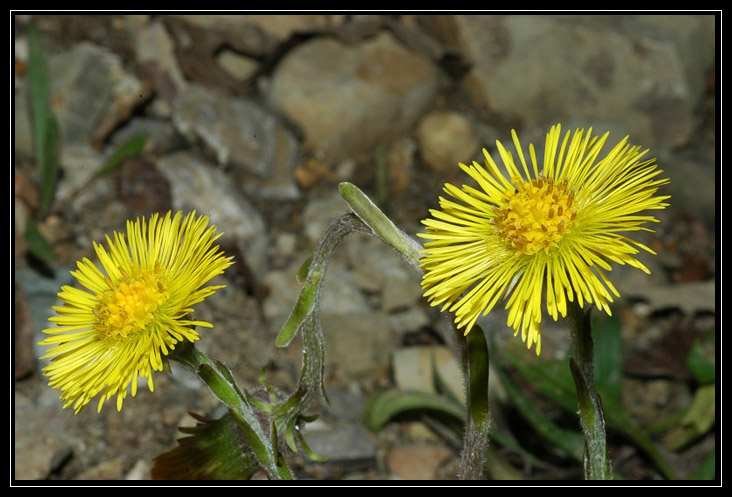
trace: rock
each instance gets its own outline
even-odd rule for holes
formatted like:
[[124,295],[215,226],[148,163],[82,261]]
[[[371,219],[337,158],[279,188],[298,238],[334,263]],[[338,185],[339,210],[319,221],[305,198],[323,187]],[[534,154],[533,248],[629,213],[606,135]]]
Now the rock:
[[419,444],[409,445],[395,448],[388,452],[386,459],[388,467],[390,472],[399,477],[406,480],[433,480],[437,479],[437,469],[455,454],[445,447],[421,443]]
[[125,71],[120,57],[103,48],[83,41],[70,50],[49,57],[49,85],[51,109],[57,121],[60,136],[59,143],[86,143],[101,144],[110,132],[127,119],[135,108],[150,95],[150,89],[133,75]]
[[111,148],[114,150],[137,135],[146,135],[145,151],[158,155],[162,155],[176,148],[180,148],[184,143],[183,139],[177,134],[170,121],[147,117],[133,117],[126,125],[114,133],[111,139]]
[[348,386],[343,386],[333,385],[326,388],[329,402],[329,406],[324,408],[327,413],[337,419],[347,421],[357,421],[362,419],[364,414],[363,409],[366,402],[358,384],[354,383]]
[[[335,314],[364,313],[370,310],[365,298],[355,283],[350,273],[341,266],[331,263],[327,268],[321,294],[320,308],[323,312]],[[281,271],[270,271],[263,277],[263,283],[269,290],[269,294],[264,306],[265,315],[269,318],[287,317],[291,311],[303,286],[297,280],[296,276],[301,263],[297,262]]]
[[34,347],[33,339],[35,335],[32,326],[32,320],[27,297],[23,289],[16,284],[14,286],[14,327],[13,331],[14,339],[14,378],[19,379],[33,372],[35,366]]
[[304,132],[306,148],[321,155],[324,161],[335,162],[364,153],[372,153],[377,145],[387,143],[411,127],[434,98],[437,90],[438,72],[430,62],[404,48],[390,34],[383,33],[352,47],[327,38],[313,39],[297,47],[282,60],[274,73],[267,97],[272,106],[301,126]]
[[326,197],[316,197],[308,203],[303,212],[304,233],[308,240],[314,245],[319,241],[324,231],[333,219],[342,214],[350,212],[350,208],[337,191]]
[[71,443],[66,438],[66,432],[64,424],[60,416],[39,415],[38,410],[24,394],[16,393],[14,397],[14,416],[19,422],[14,423],[14,453],[13,476],[15,480],[42,480],[47,478],[60,462],[69,457],[71,453]]
[[653,310],[678,309],[688,315],[692,315],[698,312],[715,312],[715,280],[661,286],[628,287],[624,285],[617,287],[624,297],[635,297],[645,300]]
[[123,456],[121,456],[105,461],[85,470],[77,476],[76,480],[122,480],[124,476]]
[[131,480],[135,481],[140,480],[150,480],[151,478],[150,474],[151,466],[150,462],[143,459],[139,459],[129,471],[125,474],[124,479],[127,480]]
[[136,214],[149,216],[153,213],[164,213],[172,209],[170,184],[167,179],[150,161],[140,158],[124,160],[117,176],[117,184],[120,200],[133,210]]
[[281,41],[285,41],[295,34],[302,33],[307,33],[321,30],[331,24],[328,15],[299,14],[277,15],[248,14],[246,18],[247,23],[257,27]]
[[431,320],[425,311],[420,308],[415,308],[404,311],[391,314],[388,316],[390,327],[393,332],[401,335],[407,332],[414,331],[431,324]]
[[367,468],[374,464],[377,453],[377,448],[368,432],[359,425],[329,425],[317,419],[314,423],[307,423],[304,436],[307,443],[316,454],[328,458],[328,464],[337,464],[347,471],[353,471]]
[[381,301],[383,311],[388,313],[409,308],[421,298],[422,292],[418,277],[416,275],[412,278],[394,277],[387,277],[383,283]]
[[174,99],[173,106],[173,121],[177,129],[192,142],[200,141],[214,156],[219,164],[229,166],[234,179],[247,194],[276,198],[297,198],[298,192],[292,173],[297,157],[298,146],[294,136],[281,125],[276,117],[251,100],[220,95],[198,85],[191,84]]
[[63,176],[57,183],[55,195],[55,202],[62,204],[69,204],[77,208],[89,201],[99,197],[109,197],[112,193],[112,182],[107,180],[97,181],[89,183],[101,168],[104,162],[104,155],[88,144],[84,143],[70,143],[61,147],[59,155],[59,166],[63,171]]
[[243,82],[247,80],[253,76],[258,68],[259,64],[256,60],[239,54],[231,50],[224,49],[217,55],[216,59],[225,71],[229,73],[232,77],[238,81]]
[[335,314],[328,312],[322,312],[321,319],[327,345],[326,354],[326,369],[333,384],[354,381],[364,382],[374,378],[381,372],[387,371],[391,344],[390,332],[387,319],[383,315],[373,312],[356,312],[345,314]]
[[[676,146],[687,142],[693,130],[693,111],[700,97],[697,83],[691,83],[674,42],[644,37],[642,30],[626,35],[609,28],[599,29],[551,16],[456,16],[462,46],[474,63],[469,79],[486,105],[494,111],[518,117],[528,122],[552,123],[565,120],[570,117],[623,119],[628,123],[634,142],[647,146],[658,145]],[[704,79],[704,73],[697,72],[694,77]]]
[[431,393],[436,393],[433,369],[436,369],[441,381],[448,386],[452,395],[464,401],[462,374],[455,355],[447,346],[419,346],[402,348],[394,351],[392,357],[392,364],[396,386],[403,390],[412,390]]
[[161,157],[157,163],[158,170],[170,181],[173,209],[196,210],[198,214],[211,216],[211,223],[216,225],[229,238],[234,240],[239,247],[249,266],[258,276],[262,276],[266,268],[266,252],[267,240],[264,221],[261,215],[246,199],[227,176],[202,160],[187,152],[181,152]]
[[478,137],[469,120],[459,113],[454,111],[435,111],[427,114],[421,119],[417,129],[417,136],[421,157],[430,168],[436,171],[453,170],[455,165],[459,163],[471,163],[479,148]]
[[155,20],[140,29],[135,38],[135,52],[138,63],[145,67],[152,77],[157,94],[169,103],[173,96],[184,89],[188,84],[179,65],[175,52],[175,45],[161,20]]

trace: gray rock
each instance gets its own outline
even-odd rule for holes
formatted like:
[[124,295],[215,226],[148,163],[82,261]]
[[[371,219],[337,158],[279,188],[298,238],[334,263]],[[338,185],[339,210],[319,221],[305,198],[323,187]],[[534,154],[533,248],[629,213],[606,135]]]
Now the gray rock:
[[328,463],[341,465],[344,470],[351,471],[368,468],[373,464],[377,454],[377,447],[366,430],[358,425],[330,425],[318,420],[307,425],[304,435],[307,443],[316,454],[328,458]]
[[[368,303],[356,284],[351,274],[338,264],[331,263],[327,268],[321,294],[320,308],[323,312],[335,314],[364,313],[369,311]],[[266,316],[273,319],[287,317],[292,309],[301,290],[302,286],[297,280],[296,276],[301,263],[297,262],[281,271],[270,271],[264,276],[263,283],[271,290],[264,306],[264,311]]]
[[335,314],[323,312],[321,316],[323,328],[327,344],[327,357],[326,368],[333,384],[355,381],[363,382],[376,376],[381,371],[385,371],[389,362],[389,351],[391,347],[391,340],[388,320],[381,314],[374,312],[357,312],[346,314]]
[[179,65],[175,53],[175,45],[161,20],[156,20],[141,27],[135,37],[135,52],[138,63],[148,67],[152,66],[159,74],[166,79],[173,92],[180,92],[187,86],[187,82]]
[[459,399],[464,400],[462,373],[454,353],[447,346],[420,346],[401,348],[393,352],[392,359],[392,364],[396,386],[403,390],[411,390],[432,393],[437,393],[435,385],[436,380],[432,370],[436,370],[441,380],[449,389],[452,395]]
[[422,294],[419,277],[415,275],[411,278],[395,277],[388,277],[383,281],[381,300],[382,310],[387,313],[405,309],[410,307],[417,302],[421,298]]
[[307,238],[313,245],[317,244],[326,228],[335,217],[350,211],[349,207],[338,192],[334,192],[332,195],[325,197],[315,197],[305,207],[303,213],[304,233]]
[[306,138],[305,147],[320,154],[325,161],[336,162],[364,153],[370,153],[378,144],[386,144],[411,127],[434,98],[437,90],[438,72],[430,62],[400,45],[390,34],[383,33],[352,47],[327,38],[317,38],[296,48],[283,59],[275,71],[267,97],[273,106],[302,127]]
[[349,386],[330,386],[326,388],[329,402],[329,406],[324,408],[328,414],[338,419],[346,421],[357,421],[363,418],[365,401],[364,396],[357,384],[355,383]]
[[124,69],[120,57],[102,48],[87,42],[82,42],[70,50],[50,57],[48,65],[49,71],[49,85],[51,109],[57,121],[61,143],[99,143],[118,125],[129,117],[135,107],[146,98],[150,91],[133,75]]
[[[599,29],[552,16],[456,16],[461,44],[474,62],[471,78],[485,102],[495,111],[519,117],[529,122],[552,123],[574,117],[622,119],[627,121],[633,140],[648,146],[658,144],[673,146],[684,143],[691,137],[694,107],[700,97],[698,80],[691,83],[691,78],[705,79],[703,71],[689,75],[681,59],[675,42],[642,36],[643,31],[634,31],[631,36],[612,29]],[[707,52],[696,56],[708,59]]]
[[266,269],[266,250],[267,240],[263,218],[225,174],[206,162],[187,152],[180,152],[162,157],[157,164],[158,170],[170,181],[173,209],[195,210],[202,215],[210,215],[212,224],[236,242],[251,269],[260,277]]
[[271,198],[297,198],[298,192],[292,173],[297,157],[298,146],[294,137],[278,120],[275,116],[251,100],[220,95],[198,85],[191,84],[174,98],[172,111],[173,122],[177,129],[192,142],[200,141],[213,155],[219,164],[230,167],[232,176],[242,189],[251,195],[259,195]]
[[18,422],[14,423],[14,454],[13,477],[17,480],[41,480],[46,479],[57,465],[71,454],[72,448],[71,441],[66,438],[66,432],[62,416],[54,416],[40,415],[37,409],[29,399],[22,394],[15,393],[14,414]]
[[143,134],[147,137],[146,149],[155,154],[161,155],[177,147],[183,142],[182,138],[178,135],[170,122],[166,120],[144,117],[134,117],[123,127],[114,133],[111,140],[112,150],[138,135]]

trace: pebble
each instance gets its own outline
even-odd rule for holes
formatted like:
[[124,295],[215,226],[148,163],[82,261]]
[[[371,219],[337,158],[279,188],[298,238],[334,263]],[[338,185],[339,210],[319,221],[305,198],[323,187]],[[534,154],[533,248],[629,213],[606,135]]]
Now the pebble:
[[468,119],[459,112],[451,111],[435,111],[427,114],[420,120],[416,131],[421,157],[428,167],[436,171],[452,171],[457,163],[471,163],[479,148],[478,136]]
[[275,70],[267,97],[272,106],[302,127],[305,135],[304,148],[316,153],[328,162],[336,162],[365,153],[372,153],[378,144],[387,144],[412,126],[434,98],[438,84],[438,72],[430,62],[400,45],[390,34],[383,33],[356,45],[347,45],[328,38],[316,38],[297,47],[286,55]]
[[298,157],[298,144],[295,138],[278,120],[275,116],[253,101],[244,98],[224,96],[199,85],[191,84],[173,100],[173,124],[192,143],[201,142],[219,164],[229,168],[229,173],[242,190],[250,194],[272,199],[297,199],[298,191],[292,173]]
[[150,95],[150,89],[131,73],[126,71],[119,56],[103,48],[88,42],[82,42],[68,51],[50,57],[48,61],[50,101],[51,109],[57,122],[59,131],[59,142],[64,144],[79,143],[101,144],[110,132],[129,118],[133,110]]
[[250,268],[260,277],[266,270],[266,254],[267,238],[265,234],[265,224],[261,215],[232,183],[230,178],[210,164],[188,152],[179,152],[159,158],[156,168],[170,181],[173,208],[189,211],[195,209],[199,215],[211,215],[211,223],[216,225],[225,235],[237,243]]
[[[550,16],[474,16],[460,15],[455,17],[461,45],[474,64],[468,80],[478,91],[478,98],[493,111],[517,117],[527,122],[552,123],[576,116],[623,119],[627,122],[634,140],[647,146],[656,145],[674,146],[687,142],[693,131],[692,116],[701,94],[697,84],[692,84],[677,47],[678,38],[662,39],[645,37],[643,30],[635,30],[627,35],[615,29],[612,24],[598,20],[603,29]],[[696,54],[712,63],[713,48],[697,45]],[[699,70],[693,77],[698,79]]]
[[435,387],[436,380],[432,370],[436,370],[443,384],[447,385],[452,396],[462,400],[464,398],[462,373],[454,353],[448,347],[436,345],[400,348],[394,351],[392,357],[392,365],[396,387],[406,391],[412,390],[430,393],[438,393]]
[[454,456],[453,452],[444,447],[422,443],[393,448],[386,456],[387,464],[389,471],[395,475],[405,480],[433,480],[437,479],[437,472],[441,465],[447,462],[450,458]]
[[327,464],[338,465],[346,471],[355,471],[369,468],[373,466],[377,455],[377,448],[370,435],[364,428],[357,424],[335,425],[328,424],[321,420],[317,420],[312,423],[308,423],[304,432],[305,440],[313,451],[320,456],[329,458]]

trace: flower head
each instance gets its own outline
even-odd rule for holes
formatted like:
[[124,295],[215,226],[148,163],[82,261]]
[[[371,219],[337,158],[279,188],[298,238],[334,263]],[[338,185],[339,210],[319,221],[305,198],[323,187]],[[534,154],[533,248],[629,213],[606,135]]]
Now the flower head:
[[603,271],[612,271],[610,263],[627,264],[649,273],[648,269],[634,257],[641,249],[654,254],[652,249],[622,234],[639,230],[653,231],[642,225],[658,221],[650,215],[638,215],[641,211],[666,208],[668,196],[655,196],[660,186],[668,183],[668,179],[661,179],[654,159],[641,160],[647,151],[628,144],[626,137],[603,157],[597,160],[609,133],[599,137],[579,129],[570,137],[569,131],[562,138],[560,125],[555,125],[547,135],[543,163],[540,170],[533,145],[529,146],[530,166],[514,130],[512,135],[519,161],[497,141],[497,147],[507,175],[503,173],[485,150],[485,168],[477,163],[459,166],[477,183],[478,188],[464,185],[461,189],[447,183],[443,190],[454,199],[440,198],[440,210],[430,210],[432,217],[423,221],[428,230],[419,236],[432,240],[425,244],[421,266],[425,270],[422,285],[431,304],[454,313],[456,325],[468,333],[479,317],[487,315],[499,300],[507,298],[508,324],[531,347],[535,342],[537,355],[541,349],[540,332],[542,300],[549,315],[555,320],[567,314],[567,302],[590,303],[610,314],[609,302],[620,295]]
[[54,306],[58,315],[48,319],[59,326],[44,330],[49,336],[39,344],[53,346],[43,358],[53,358],[43,373],[50,378],[49,385],[60,389],[65,408],[73,405],[77,413],[99,393],[98,412],[108,398],[117,395],[117,409],[120,410],[130,384],[132,396],[136,396],[138,376],[147,379],[149,390],[153,390],[152,371],[163,369],[162,355],[175,348],[175,344],[184,340],[192,342],[200,338],[194,326],[212,327],[210,323],[187,319],[194,305],[214,293],[220,286],[202,286],[215,276],[222,273],[232,262],[213,243],[221,234],[216,234],[216,226],[208,227],[208,218],[190,213],[183,219],[181,211],[172,216],[170,212],[162,219],[155,213],[146,224],[145,219],[127,222],[127,241],[123,234],[115,232],[113,239],[107,236],[108,250],[96,242],[94,246],[102,271],[87,258],[77,263],[78,269],[71,273],[86,290],[64,285],[58,295],[64,301],[62,306]]

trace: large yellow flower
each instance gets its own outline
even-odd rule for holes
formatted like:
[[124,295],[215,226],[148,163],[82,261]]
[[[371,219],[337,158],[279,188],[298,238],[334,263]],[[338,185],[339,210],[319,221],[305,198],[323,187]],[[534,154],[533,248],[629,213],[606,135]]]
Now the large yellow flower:
[[508,175],[502,173],[490,155],[485,151],[485,168],[475,162],[470,166],[459,165],[477,184],[478,188],[464,185],[461,189],[447,183],[443,190],[455,200],[440,197],[440,210],[430,210],[432,217],[423,221],[428,231],[419,236],[433,240],[426,243],[421,265],[425,272],[422,285],[431,304],[454,313],[456,325],[468,333],[480,315],[487,315],[498,301],[507,297],[508,323],[530,347],[536,343],[536,354],[541,353],[540,328],[543,296],[548,314],[555,320],[567,314],[567,302],[590,303],[610,314],[609,302],[619,294],[604,272],[612,269],[610,263],[627,264],[649,272],[634,256],[641,249],[654,254],[650,248],[622,234],[639,230],[652,231],[643,224],[657,221],[653,216],[637,214],[641,211],[666,208],[668,196],[655,196],[659,186],[667,184],[669,179],[656,179],[661,172],[653,159],[640,161],[647,151],[628,144],[626,137],[602,158],[597,160],[609,133],[599,137],[579,129],[570,137],[569,131],[561,138],[561,125],[555,125],[547,135],[542,167],[540,171],[533,145],[529,146],[530,166],[514,130],[512,134],[519,162],[497,141],[497,148]]
[[210,323],[188,319],[192,306],[215,292],[220,286],[202,286],[233,263],[213,243],[222,234],[216,234],[216,226],[208,227],[208,217],[189,214],[183,219],[181,211],[172,216],[170,212],[162,219],[155,213],[146,225],[145,219],[127,222],[127,242],[123,234],[115,232],[113,240],[106,236],[109,252],[100,244],[93,244],[104,273],[87,258],[77,263],[78,270],[71,273],[88,291],[64,285],[59,295],[64,305],[54,307],[58,315],[48,319],[59,326],[43,331],[50,335],[40,345],[54,345],[43,358],[52,357],[50,365],[44,368],[44,374],[50,377],[49,385],[61,390],[65,408],[73,405],[77,413],[99,393],[98,412],[108,398],[117,395],[117,410],[121,408],[131,382],[132,397],[136,395],[138,377],[147,378],[149,390],[153,390],[152,370],[163,370],[162,355],[167,355],[180,340],[196,341],[200,338],[194,326],[212,327]]

